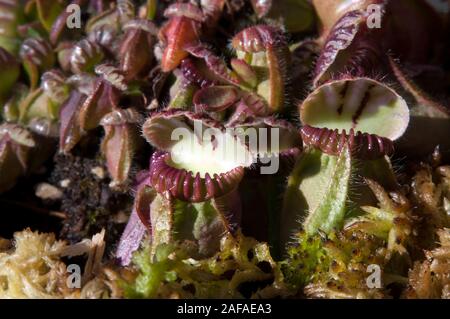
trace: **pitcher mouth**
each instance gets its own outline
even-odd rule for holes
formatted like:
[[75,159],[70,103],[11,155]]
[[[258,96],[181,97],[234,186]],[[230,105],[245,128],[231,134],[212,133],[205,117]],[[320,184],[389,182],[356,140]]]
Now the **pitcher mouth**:
[[372,160],[392,155],[394,151],[393,143],[390,139],[373,134],[363,133],[359,131],[355,132],[352,128],[348,135],[345,129],[341,131],[337,129],[318,128],[306,125],[301,128],[301,135],[305,144],[319,149],[323,152],[330,155],[338,155],[346,145],[349,149],[351,154],[356,158],[366,160]]
[[220,197],[234,190],[239,184],[244,174],[244,166],[238,166],[228,171],[219,173],[211,172],[205,173],[182,167],[183,165],[177,164],[175,165],[171,157],[171,153],[165,152],[155,152],[152,157],[150,167],[150,184],[159,193],[167,193],[180,200],[190,202],[203,202],[213,198]]

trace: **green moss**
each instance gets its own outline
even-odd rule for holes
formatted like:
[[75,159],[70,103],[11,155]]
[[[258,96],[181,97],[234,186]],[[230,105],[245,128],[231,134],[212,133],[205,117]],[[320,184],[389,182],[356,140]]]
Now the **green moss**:
[[191,258],[190,246],[179,244],[160,244],[153,255],[149,246],[144,247],[134,255],[133,262],[139,273],[134,282],[126,286],[125,296],[129,298],[166,298],[170,297],[187,298],[270,298],[280,296],[284,297],[293,293],[284,282],[284,278],[280,269],[270,255],[269,247],[264,243],[260,243],[253,239],[238,234],[236,238],[229,235],[222,238],[220,251],[210,258],[196,259]]
[[327,268],[330,262],[325,250],[324,249],[322,239],[319,235],[309,236],[305,233],[299,233],[294,240],[296,244],[292,244],[288,249],[288,258],[280,263],[280,266],[288,282],[292,285],[297,288],[303,287],[312,281],[317,274],[318,268]]

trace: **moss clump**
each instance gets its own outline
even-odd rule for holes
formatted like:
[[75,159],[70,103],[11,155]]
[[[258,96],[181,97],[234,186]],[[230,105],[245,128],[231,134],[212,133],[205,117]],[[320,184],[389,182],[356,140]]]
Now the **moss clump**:
[[199,259],[190,258],[191,254],[189,245],[165,244],[158,245],[153,255],[149,247],[142,248],[134,257],[134,264],[138,270],[139,274],[134,282],[126,286],[125,293],[126,297],[155,298],[264,298],[285,297],[293,293],[284,282],[284,278],[278,266],[271,257],[267,244],[258,242],[251,238],[239,234],[235,237],[227,235],[222,238],[220,252],[209,258]]

